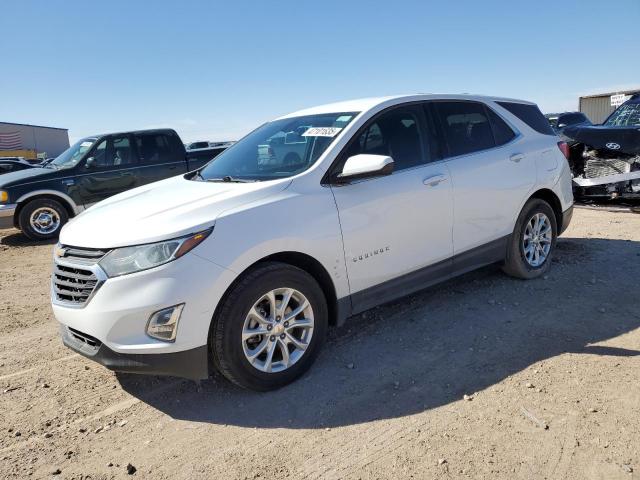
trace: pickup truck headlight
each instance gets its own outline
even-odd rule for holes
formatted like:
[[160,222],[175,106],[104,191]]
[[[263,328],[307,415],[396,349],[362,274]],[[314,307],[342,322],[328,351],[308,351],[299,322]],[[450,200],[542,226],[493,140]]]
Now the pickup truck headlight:
[[0,190],[0,203],[6,203],[8,200],[8,192]]
[[110,278],[132,273],[156,267],[172,261],[184,255],[195,247],[210,235],[212,229],[184,237],[155,243],[128,247],[117,248],[109,252],[99,263],[100,266]]

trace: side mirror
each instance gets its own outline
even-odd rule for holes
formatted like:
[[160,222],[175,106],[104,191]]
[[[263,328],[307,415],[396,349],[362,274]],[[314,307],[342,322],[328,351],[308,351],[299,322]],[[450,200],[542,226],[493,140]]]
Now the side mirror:
[[392,158],[384,155],[364,154],[358,154],[347,159],[341,173],[337,175],[340,182],[347,182],[352,180],[389,175],[393,172],[394,162]]
[[90,157],[86,159],[85,166],[86,169],[90,169],[94,168],[95,164],[95,157]]

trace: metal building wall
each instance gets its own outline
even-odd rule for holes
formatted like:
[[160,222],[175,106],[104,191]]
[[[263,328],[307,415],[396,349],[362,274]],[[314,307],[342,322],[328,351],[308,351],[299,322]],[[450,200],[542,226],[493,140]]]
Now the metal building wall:
[[611,106],[611,100],[609,95],[606,96],[580,98],[579,104],[580,106],[580,111],[586,115],[594,124],[601,124],[616,108]]
[[[35,151],[35,153],[46,153],[46,157],[53,157],[57,156],[69,147],[68,131],[64,129],[29,125],[0,122],[0,134],[11,134],[17,132],[21,140],[20,147],[14,150],[24,150]],[[7,150],[0,150],[0,157],[13,155]]]

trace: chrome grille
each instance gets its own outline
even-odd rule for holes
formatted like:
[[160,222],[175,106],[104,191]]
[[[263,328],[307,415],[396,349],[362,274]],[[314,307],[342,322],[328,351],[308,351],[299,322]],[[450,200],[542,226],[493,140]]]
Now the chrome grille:
[[97,265],[99,261],[107,252],[94,249],[84,249],[73,247],[57,246],[56,250],[52,281],[52,292],[57,303],[80,307],[86,304],[104,280]]

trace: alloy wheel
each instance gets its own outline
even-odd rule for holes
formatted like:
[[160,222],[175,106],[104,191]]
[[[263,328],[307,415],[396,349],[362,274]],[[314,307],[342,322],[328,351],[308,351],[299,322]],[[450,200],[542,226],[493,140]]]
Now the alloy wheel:
[[261,296],[250,309],[244,321],[241,340],[244,354],[246,358],[253,367],[262,372],[271,373],[281,372],[289,368],[303,357],[310,344],[314,329],[314,319],[313,310],[310,303],[303,293],[295,289],[286,287],[272,290]]
[[538,212],[532,216],[526,225],[523,236],[522,243],[524,257],[528,264],[533,267],[539,267],[545,263],[550,253],[553,236],[553,232],[550,220],[544,213]]

